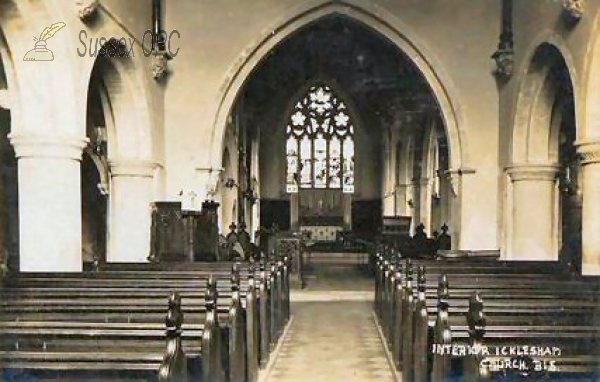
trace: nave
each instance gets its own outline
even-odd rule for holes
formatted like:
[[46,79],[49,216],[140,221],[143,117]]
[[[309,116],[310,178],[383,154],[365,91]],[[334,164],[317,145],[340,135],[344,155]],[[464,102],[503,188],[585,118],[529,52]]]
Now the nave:
[[288,328],[284,334],[280,347],[275,353],[273,363],[266,369],[264,382],[325,381],[373,381],[390,382],[396,380],[386,354],[372,308],[373,292],[372,278],[364,274],[365,266],[356,263],[356,255],[334,256],[330,254],[316,254],[330,257],[333,261],[314,261],[314,266],[307,276],[307,289],[291,291],[291,307],[293,314]]
[[[260,380],[365,380],[401,374],[406,382],[540,380],[589,382],[600,380],[600,303],[600,0],[313,0],[207,1],[185,0],[0,0],[0,381],[253,382]],[[547,354],[462,354],[443,350],[478,345],[499,349],[557,348]],[[359,264],[368,264],[368,278],[354,267],[335,264],[360,251]]]

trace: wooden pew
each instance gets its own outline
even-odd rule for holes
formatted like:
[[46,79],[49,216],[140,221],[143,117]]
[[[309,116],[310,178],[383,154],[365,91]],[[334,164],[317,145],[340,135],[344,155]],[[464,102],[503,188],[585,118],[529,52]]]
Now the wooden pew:
[[[496,322],[525,326],[538,325],[539,329],[550,320],[554,325],[559,324],[570,325],[576,322],[580,316],[592,316],[597,304],[598,283],[591,283],[587,280],[568,281],[568,278],[548,283],[548,273],[538,281],[523,283],[519,276],[527,277],[534,275],[521,272],[524,268],[518,265],[518,272],[511,275],[512,268],[505,268],[506,264],[502,264],[501,271],[509,270],[508,277],[498,277],[490,288],[486,283],[474,284],[488,287],[486,292],[493,302],[490,306]],[[432,338],[433,333],[423,336],[424,327],[432,326],[439,309],[430,301],[432,285],[422,280],[419,284],[417,298],[413,294],[413,286],[406,287],[413,282],[411,272],[404,268],[406,282],[402,283],[402,269],[391,262],[380,259],[376,282],[375,309],[382,324],[391,325],[383,330],[390,344],[397,365],[402,364],[404,379],[419,380],[422,376],[410,373],[418,373],[417,363],[426,361],[428,357],[415,356],[405,350],[415,346],[414,354],[423,353],[417,349],[418,344],[423,348],[423,338]],[[463,318],[461,324],[464,328],[464,312],[466,312],[468,297],[466,293],[469,287],[467,281],[477,280],[478,273],[471,273],[457,278],[460,274],[456,273],[452,276],[465,284],[452,290],[457,296],[447,314],[452,313],[451,318],[458,317]],[[495,278],[493,268],[482,267],[489,271],[485,278]],[[406,319],[407,311],[413,311],[413,315]],[[531,263],[536,269],[544,268]],[[409,359],[405,367],[403,358]],[[576,301],[564,301],[572,298]]]
[[[10,371],[21,370],[26,375],[44,378],[75,379],[93,376],[98,379],[119,380],[134,378],[174,382],[198,379],[200,375],[189,375],[188,366],[202,373],[203,380],[224,381],[224,374],[220,357],[220,337],[218,330],[218,317],[215,312],[217,294],[214,284],[209,284],[206,299],[207,316],[203,324],[187,325],[182,333],[183,316],[180,296],[175,293],[169,297],[169,306],[166,319],[166,348],[165,343],[164,325],[159,323],[92,323],[65,321],[0,321],[0,359],[5,375]],[[186,341],[182,345],[182,335]],[[218,353],[219,358],[211,356]]]
[[[441,320],[445,331],[451,331],[452,335],[448,343],[450,351],[434,355],[434,371],[438,366],[441,378],[461,377],[473,381],[506,380],[563,380],[596,381],[600,376],[600,350],[598,346],[600,331],[598,325],[577,324],[563,325],[559,322],[542,325],[522,325],[517,322],[511,323],[507,322],[497,323],[497,316],[485,316],[483,308],[484,304],[480,296],[475,292],[471,297],[469,303],[469,312],[464,319],[469,326],[452,325]],[[454,350],[463,348],[472,349],[472,355],[467,351],[466,356],[457,357]],[[444,370],[439,366],[448,365]]]
[[[30,302],[17,299],[17,305],[7,302],[6,297],[10,292],[10,288],[4,288],[4,314],[19,314],[19,308],[27,309],[22,312],[33,311],[35,316],[39,314],[40,308],[47,314],[60,314],[62,318],[72,317],[75,311],[80,317],[83,311],[87,317],[99,314],[110,315],[105,317],[106,321],[117,322],[126,318],[127,322],[134,321],[155,322],[160,313],[161,308],[157,301],[167,288],[164,284],[156,288],[155,280],[141,288],[132,296],[127,296],[131,291],[126,284],[115,288],[114,283],[120,279],[96,278],[92,280],[71,275],[65,279],[56,279],[71,286],[76,279],[84,284],[76,292],[71,287],[63,286],[60,296],[45,295],[45,299],[35,300],[35,293],[44,293],[46,289],[40,289],[36,291],[25,290],[25,294],[33,298]],[[228,336],[238,341],[230,343],[230,350],[234,350],[234,354],[247,354],[249,380],[255,379],[257,371],[256,367],[252,367],[253,363],[258,363],[258,334],[256,314],[242,315],[238,314],[233,317],[243,317],[247,321],[249,348],[247,352],[241,349],[239,339],[245,337],[238,335]],[[186,286],[193,288],[191,294],[188,290],[188,303],[184,310],[195,315],[207,313],[200,300],[202,291],[198,284],[198,279]],[[258,300],[254,294],[247,291],[253,291],[257,286],[247,288],[246,293],[245,309],[258,311]],[[28,288],[22,284],[33,281],[45,285],[49,285],[49,277],[30,276],[21,278],[18,292],[23,292],[22,288]],[[225,315],[225,318],[232,317],[230,310],[235,310],[234,306],[221,306],[216,310]],[[242,331],[242,323],[229,322],[229,328],[233,331]],[[241,358],[232,356],[232,374],[242,369],[243,365],[238,367],[234,363]],[[136,276],[136,281],[139,285],[144,276],[151,273],[143,272]],[[235,290],[227,296],[228,301],[233,301],[239,290]],[[96,285],[91,297],[87,285],[91,282]],[[253,284],[253,278],[254,272],[248,272],[249,284]],[[121,294],[116,301],[110,298],[119,292],[119,288],[125,288],[120,290]],[[57,293],[57,287],[51,287],[53,293]],[[149,290],[153,293],[153,297],[149,298]],[[268,301],[270,297],[266,296],[263,300]],[[54,303],[50,306],[46,305],[50,302]],[[132,280],[127,280],[130,286]],[[230,284],[236,285],[237,281]],[[17,317],[22,320],[22,315]],[[243,310],[240,305],[239,310]]]

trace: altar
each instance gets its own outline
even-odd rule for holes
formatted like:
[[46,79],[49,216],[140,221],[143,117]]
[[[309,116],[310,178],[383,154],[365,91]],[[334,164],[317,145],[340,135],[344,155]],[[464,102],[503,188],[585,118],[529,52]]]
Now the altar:
[[350,228],[350,212],[351,206],[350,199],[350,195],[343,194],[342,190],[334,189],[304,189],[299,192],[297,198],[298,208],[297,224],[295,225],[299,231],[304,233],[309,238],[311,242],[334,242],[339,240],[341,233]]

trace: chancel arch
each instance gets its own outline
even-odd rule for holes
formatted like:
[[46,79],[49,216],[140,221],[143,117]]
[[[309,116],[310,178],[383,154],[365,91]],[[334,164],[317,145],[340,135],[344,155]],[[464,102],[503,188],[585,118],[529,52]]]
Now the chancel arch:
[[[332,240],[340,230],[377,230],[385,202],[391,216],[395,213],[395,144],[393,139],[424,130],[427,126],[419,124],[427,117],[439,119],[438,128],[447,136],[447,128],[434,92],[416,64],[390,40],[376,30],[352,17],[334,13],[316,20],[300,29],[272,50],[254,71],[245,85],[234,108],[233,121],[241,121],[241,131],[253,131],[259,126],[260,135],[259,159],[261,199],[261,216],[268,216],[260,223],[295,228],[319,226],[318,232],[326,232],[327,240]],[[388,156],[380,155],[389,145]],[[417,145],[424,145],[420,138]]]
[[578,191],[579,164],[574,149],[576,134],[575,109],[576,105],[572,76],[560,50],[553,45],[544,43],[535,50],[520,88],[512,135],[511,156],[512,163],[506,170],[508,185],[506,258],[513,260],[558,260],[559,258],[574,267],[578,267],[581,243]]
[[[258,39],[235,60],[236,64],[232,67],[222,88],[222,96],[217,109],[213,127],[212,142],[213,158],[221,158],[220,152],[224,150],[223,139],[228,119],[240,95],[251,77],[265,60],[279,44],[283,43],[296,33],[310,25],[332,16],[347,18],[366,26],[390,41],[411,60],[430,86],[440,108],[451,149],[449,153],[451,167],[457,170],[470,165],[468,155],[468,143],[462,127],[465,123],[454,86],[446,74],[440,61],[419,40],[419,36],[406,24],[396,18],[387,18],[377,5],[369,3],[359,3],[352,1],[322,1],[324,2],[304,3],[290,9],[288,14],[276,21],[273,26],[265,29],[269,32]],[[217,161],[213,166],[219,166]]]

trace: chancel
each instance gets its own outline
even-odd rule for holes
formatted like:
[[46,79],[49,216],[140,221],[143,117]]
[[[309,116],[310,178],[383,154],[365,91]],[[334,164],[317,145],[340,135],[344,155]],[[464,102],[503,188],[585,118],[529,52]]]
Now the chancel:
[[600,0],[402,0],[226,1],[162,0],[0,0],[0,381],[134,381],[193,382],[535,380],[600,381],[600,24]]

